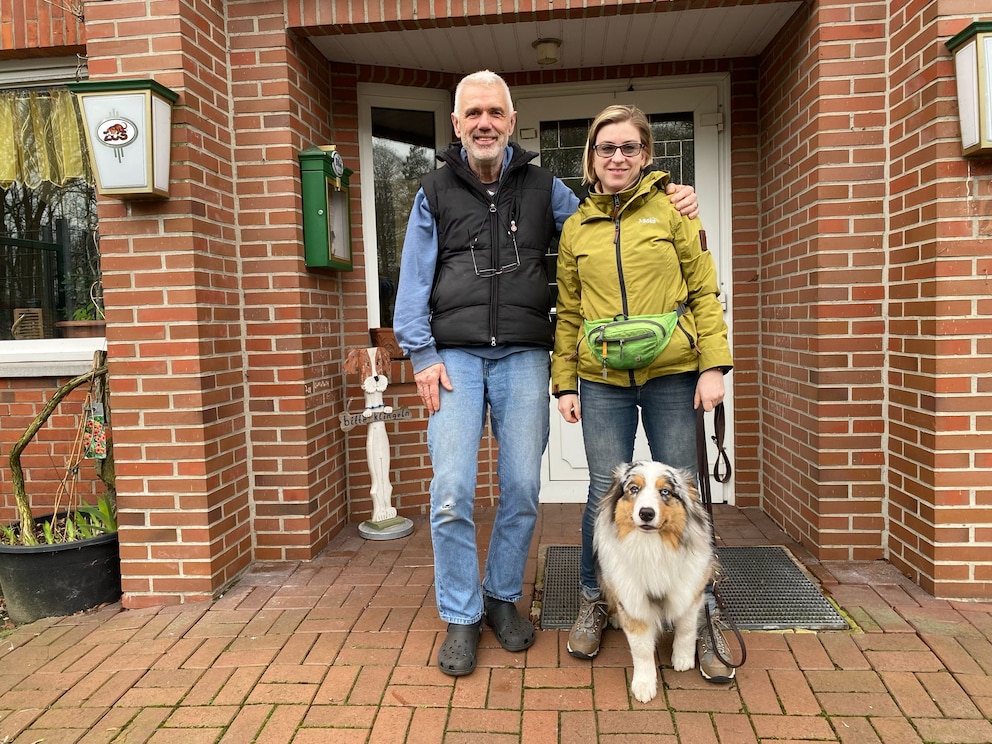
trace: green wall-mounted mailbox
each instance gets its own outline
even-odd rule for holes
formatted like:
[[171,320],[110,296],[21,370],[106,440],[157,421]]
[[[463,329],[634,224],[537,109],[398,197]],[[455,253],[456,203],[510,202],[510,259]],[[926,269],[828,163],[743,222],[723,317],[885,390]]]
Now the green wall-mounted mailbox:
[[353,171],[344,167],[341,157],[334,145],[310,147],[299,154],[301,168],[305,261],[307,268],[315,271],[348,270],[353,269],[351,234],[349,178]]

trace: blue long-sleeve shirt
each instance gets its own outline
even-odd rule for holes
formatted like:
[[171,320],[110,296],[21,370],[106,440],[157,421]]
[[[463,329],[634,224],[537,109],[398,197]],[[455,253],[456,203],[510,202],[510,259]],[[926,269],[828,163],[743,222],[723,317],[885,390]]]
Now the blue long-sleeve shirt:
[[[396,297],[393,327],[398,343],[411,360],[415,373],[441,362],[431,330],[429,301],[438,257],[438,230],[429,204],[421,188],[415,196],[402,251],[399,284]],[[559,233],[566,219],[576,211],[579,201],[570,188],[555,177],[552,188],[551,205],[557,228]],[[504,156],[504,169],[511,154],[508,148]]]

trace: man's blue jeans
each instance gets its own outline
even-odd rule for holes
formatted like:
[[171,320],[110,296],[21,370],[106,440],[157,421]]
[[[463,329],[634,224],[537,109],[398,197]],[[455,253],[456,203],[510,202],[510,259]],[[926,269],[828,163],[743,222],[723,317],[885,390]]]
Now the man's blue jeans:
[[[542,456],[548,440],[550,355],[546,350],[525,350],[491,361],[454,348],[439,351],[454,391],[440,390],[440,408],[428,421],[428,445],[434,473],[431,485],[431,531],[434,550],[436,599],[440,618],[447,623],[471,624],[482,619],[484,595],[513,603],[521,598],[524,571],[536,521],[541,480]],[[499,501],[480,588],[479,561],[473,515],[480,445],[488,408],[492,432],[498,444]]]
[[653,378],[640,387],[621,387],[580,379],[581,422],[584,444],[590,477],[590,484],[582,522],[582,545],[580,569],[580,586],[587,598],[596,598],[599,594],[593,549],[593,531],[599,503],[612,484],[612,474],[615,466],[632,460],[639,412],[653,459],[695,473],[697,469],[696,440],[696,414],[693,404],[697,379],[697,373],[683,373]]

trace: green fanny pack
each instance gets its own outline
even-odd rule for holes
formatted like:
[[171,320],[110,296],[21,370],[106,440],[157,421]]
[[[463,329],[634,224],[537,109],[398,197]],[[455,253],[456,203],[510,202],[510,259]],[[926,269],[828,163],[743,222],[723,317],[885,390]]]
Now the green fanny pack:
[[604,379],[608,369],[628,370],[642,368],[652,363],[668,344],[679,319],[686,311],[685,304],[680,304],[677,310],[664,314],[627,317],[620,314],[611,319],[583,320],[584,336],[595,359],[603,364]]

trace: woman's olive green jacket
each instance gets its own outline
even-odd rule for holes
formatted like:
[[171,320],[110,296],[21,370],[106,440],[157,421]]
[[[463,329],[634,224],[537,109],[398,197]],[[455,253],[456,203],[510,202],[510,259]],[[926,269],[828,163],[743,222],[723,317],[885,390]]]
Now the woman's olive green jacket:
[[[681,216],[664,191],[668,174],[656,171],[646,173],[632,188],[617,195],[590,193],[563,226],[557,263],[557,320],[552,366],[553,393],[577,392],[579,378],[621,386],[641,385],[653,377],[682,372],[702,372],[716,367],[728,372],[733,364],[713,256],[707,249],[700,221]],[[583,320],[609,319],[625,312],[622,295],[626,294],[627,316],[667,313],[685,302],[687,309],[666,348],[649,366],[634,370],[606,370],[592,355],[582,333]]]

